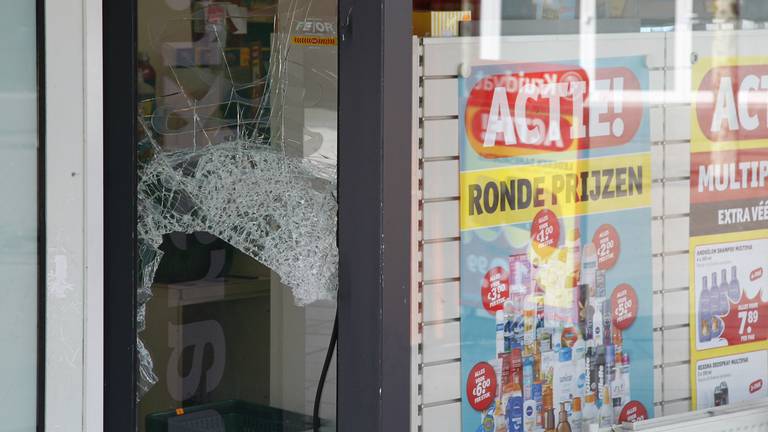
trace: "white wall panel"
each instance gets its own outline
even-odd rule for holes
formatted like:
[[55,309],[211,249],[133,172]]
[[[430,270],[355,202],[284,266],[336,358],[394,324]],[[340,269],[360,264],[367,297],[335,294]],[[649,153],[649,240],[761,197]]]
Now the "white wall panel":
[[424,162],[423,173],[424,189],[423,191],[425,199],[445,198],[451,198],[458,197],[459,177],[459,164],[458,160],[442,160],[440,161],[428,161]]
[[454,238],[459,236],[459,200],[427,202],[423,204],[423,239],[428,240],[437,239]]
[[[664,367],[663,374],[663,397],[665,401],[685,398],[690,397],[690,376],[689,365],[685,364],[681,365]],[[668,415],[666,411],[664,415]]]
[[665,141],[685,141],[690,140],[690,130],[691,120],[690,115],[691,109],[689,105],[678,105],[674,106],[667,106],[665,110]]
[[461,397],[460,388],[460,362],[455,362],[423,367],[423,403],[427,404],[450,400],[458,399]]
[[689,320],[689,290],[682,290],[680,291],[665,292],[663,295],[663,322],[665,326],[675,326],[688,324]]
[[424,98],[423,102],[424,116],[428,117],[439,116],[454,116],[458,114],[458,82],[454,77],[447,79],[430,79],[424,81]]
[[663,223],[664,243],[664,253],[688,251],[689,241],[689,217],[672,217],[674,218],[664,219]]
[[460,432],[461,428],[461,422],[460,403],[456,402],[443,405],[428,407],[424,408],[423,413],[422,432]]
[[426,363],[457,359],[460,357],[460,329],[459,322],[454,321],[445,323],[426,325],[423,330],[423,361]]
[[439,321],[459,318],[460,312],[459,282],[445,282],[447,283],[429,284],[424,285],[423,290],[423,316],[425,322]]
[[689,265],[689,258],[687,253],[679,254],[664,256],[663,278],[664,282],[664,289],[687,288],[689,281],[688,271]]
[[664,157],[664,176],[668,178],[687,177],[690,175],[690,144],[686,142],[682,143],[671,143],[665,144],[664,149],[665,154]]
[[[689,327],[677,327],[679,328],[665,329],[663,333],[663,359],[664,363],[672,363],[688,361],[690,353],[689,350],[690,345],[689,340]],[[686,376],[686,380],[690,379]]]
[[424,256],[423,273],[424,281],[449,279],[459,277],[459,241],[450,241],[446,242],[428,243],[424,245],[423,252]]
[[690,199],[690,187],[689,180],[681,180],[677,181],[669,181],[664,184],[664,215],[679,215],[689,213],[690,209],[689,201]]
[[449,157],[457,157],[459,152],[458,135],[458,119],[435,119],[433,120],[424,120],[423,134],[424,148],[424,158]]

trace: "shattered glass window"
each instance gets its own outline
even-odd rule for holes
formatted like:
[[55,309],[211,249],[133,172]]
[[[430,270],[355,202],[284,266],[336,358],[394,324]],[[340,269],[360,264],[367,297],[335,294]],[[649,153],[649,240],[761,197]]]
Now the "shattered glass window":
[[[153,431],[311,430],[317,389],[334,322],[338,271],[336,178],[337,30],[336,0],[235,0],[230,2],[179,0],[139,0],[138,107],[138,234],[139,264],[137,317],[139,430]],[[335,367],[330,365],[318,416],[324,430],[335,430]]]

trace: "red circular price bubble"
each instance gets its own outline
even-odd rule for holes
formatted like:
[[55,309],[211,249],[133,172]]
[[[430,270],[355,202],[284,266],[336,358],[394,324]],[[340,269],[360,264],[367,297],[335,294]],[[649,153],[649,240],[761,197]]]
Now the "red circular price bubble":
[[543,209],[537,213],[532,222],[531,233],[532,246],[537,255],[543,258],[547,258],[554,252],[557,247],[560,235],[560,227],[559,222],[554,212],[548,209]]
[[479,362],[471,369],[467,378],[466,389],[467,398],[472,408],[478,411],[482,411],[488,408],[496,396],[497,382],[496,376],[493,368],[488,362]]
[[620,240],[617,232],[613,225],[609,224],[602,224],[596,231],[592,240],[597,252],[598,262],[598,268],[601,270],[607,270],[613,267],[618,260],[620,253]]
[[620,424],[626,422],[632,423],[648,419],[648,413],[646,408],[641,402],[637,401],[630,401],[623,407],[619,416],[618,423]]
[[636,292],[632,286],[623,282],[615,288],[611,295],[611,306],[612,322],[615,327],[621,330],[625,330],[633,324],[638,314],[638,298]]
[[508,272],[503,268],[498,266],[492,268],[485,274],[481,288],[482,302],[484,307],[489,313],[493,314],[497,311],[502,310],[504,302],[509,298],[509,277]]

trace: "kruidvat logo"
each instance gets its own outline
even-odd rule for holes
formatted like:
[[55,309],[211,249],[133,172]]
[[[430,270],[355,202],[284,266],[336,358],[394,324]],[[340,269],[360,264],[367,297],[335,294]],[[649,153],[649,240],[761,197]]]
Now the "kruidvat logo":
[[768,139],[768,65],[717,66],[706,73],[698,89],[701,94],[713,96],[710,103],[697,103],[696,108],[697,121],[702,134],[711,141],[740,141]]
[[638,102],[631,103],[625,100],[625,92],[630,91],[639,95],[640,81],[631,69],[620,67],[596,68],[594,81],[590,83],[586,71],[576,66],[531,64],[518,66],[521,71],[487,76],[476,83],[468,94],[465,111],[465,129],[469,143],[481,157],[496,158],[535,154],[543,152],[556,152],[617,146],[630,142],[640,127],[643,115],[643,105]]

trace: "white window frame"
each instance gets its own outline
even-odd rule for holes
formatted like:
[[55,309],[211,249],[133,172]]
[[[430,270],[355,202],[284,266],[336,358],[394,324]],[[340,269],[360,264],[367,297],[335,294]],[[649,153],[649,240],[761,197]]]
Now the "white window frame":
[[102,15],[100,0],[45,0],[45,15],[46,169],[46,281],[45,430],[50,431],[101,431],[103,427],[103,219]]

